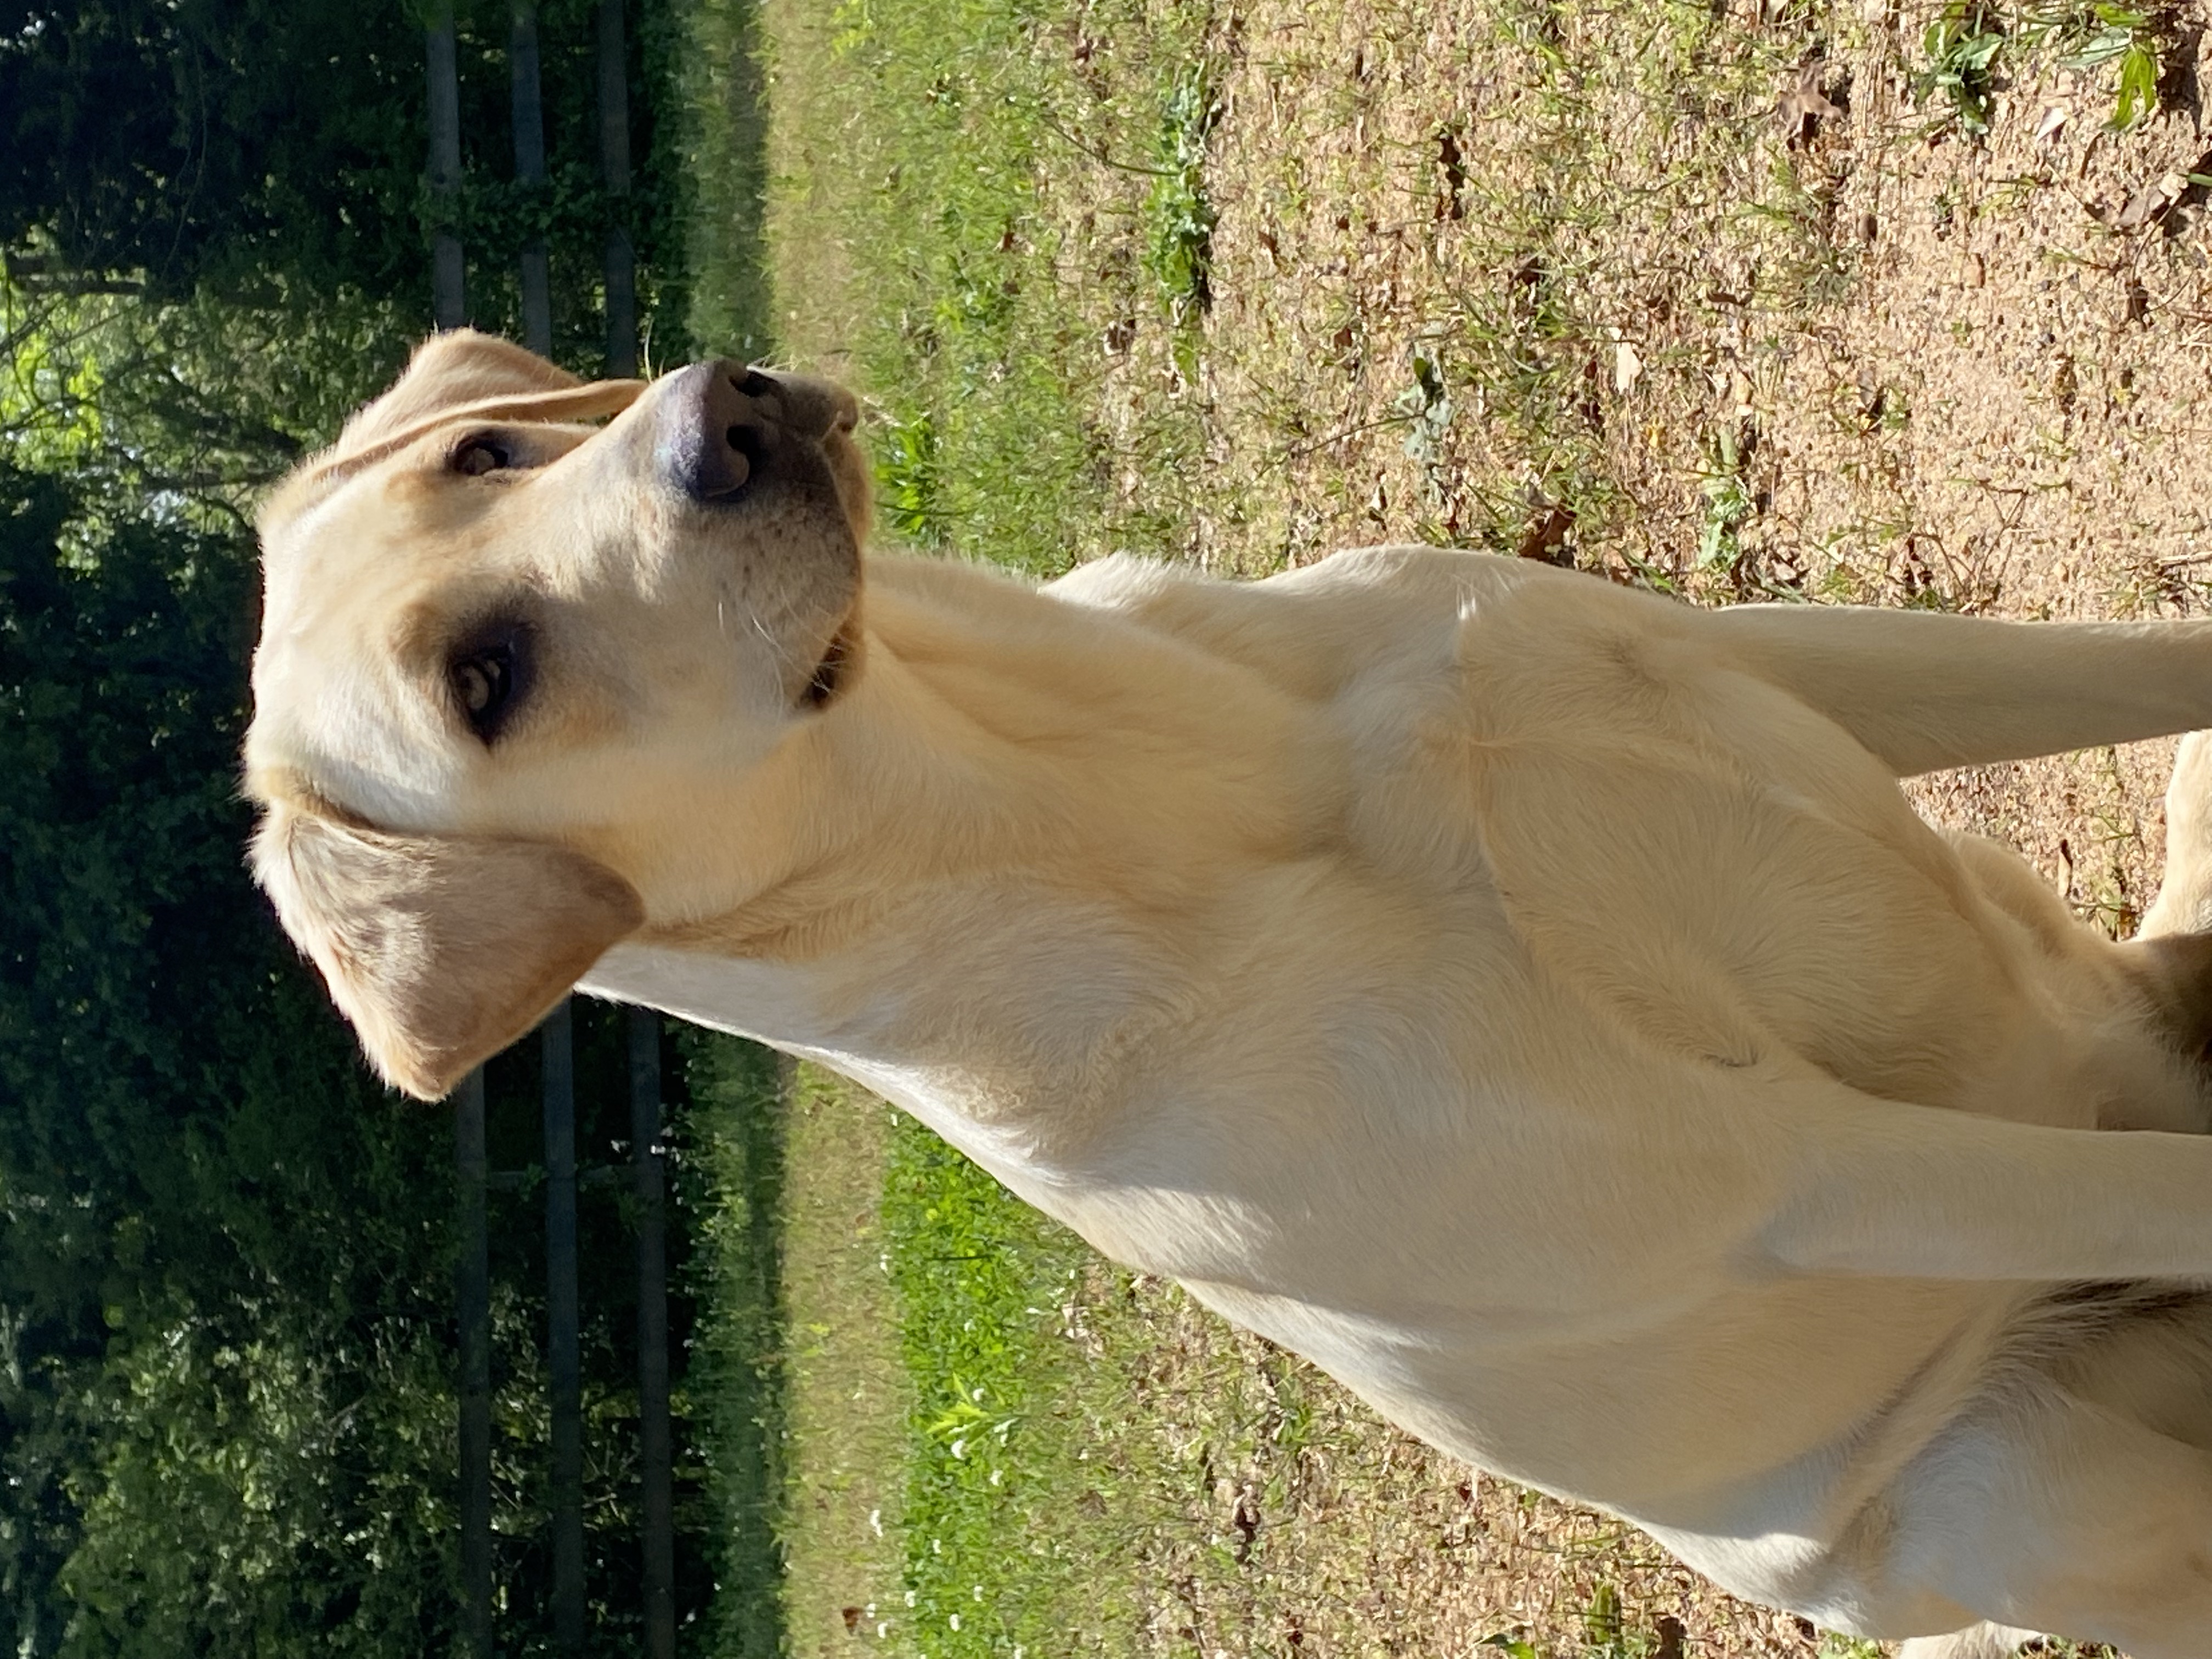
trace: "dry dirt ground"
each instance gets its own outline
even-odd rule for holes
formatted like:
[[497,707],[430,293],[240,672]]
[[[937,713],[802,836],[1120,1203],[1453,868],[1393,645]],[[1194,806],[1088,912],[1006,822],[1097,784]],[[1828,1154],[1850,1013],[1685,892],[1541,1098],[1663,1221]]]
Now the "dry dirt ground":
[[[1711,29],[1704,7],[1617,15],[1533,8],[1514,26],[1491,3],[1252,7],[1229,23],[1211,180],[1219,216],[1201,398],[1228,470],[1274,481],[1249,524],[1200,524],[1194,552],[1231,565],[1304,560],[1353,539],[1473,539],[1666,580],[1710,599],[1802,595],[2025,617],[2138,617],[2201,610],[2212,577],[2212,246],[2200,184],[2212,159],[2196,105],[2202,22],[2175,21],[2167,108],[2126,135],[2107,131],[2112,78],[2022,45],[2002,58],[1985,138],[1969,138],[1939,95],[1915,96],[1929,18],[1877,1],[1821,28],[1783,15]],[[1933,817],[2008,839],[2104,925],[2124,933],[2153,890],[2166,750],[2153,746],[1926,781],[1917,794]],[[1463,405],[1433,441],[1404,415],[1424,403],[1417,355]]]
[[[1254,0],[1217,15],[1210,33],[1211,304],[1178,325],[1072,283],[1098,369],[1097,420],[1126,494],[1162,488],[1140,453],[1165,404],[1198,435],[1186,466],[1185,556],[1213,568],[1261,574],[1362,542],[1425,539],[1539,556],[1716,602],[1772,598],[1917,605],[2009,617],[2127,617],[2202,614],[2212,585],[2212,227],[2197,82],[2207,57],[2202,9],[2156,19],[2161,106],[2128,132],[2112,131],[2112,66],[2069,67],[2087,27],[2007,15],[1980,137],[1929,75],[1934,9],[1858,0],[1814,11],[1789,0],[1610,7],[1475,0]],[[1814,1655],[1824,1640],[1798,1621],[1719,1596],[1632,1532],[1472,1474],[1388,1428],[1324,1380],[1195,1311],[1172,1290],[1099,1271],[1078,1299],[1150,1332],[1138,1358],[1114,1346],[1132,1415],[1073,1427],[1188,1453],[1244,1412],[1243,1456],[1204,1468],[1121,1564],[1153,1589],[1142,1652],[1469,1656],[1526,1640],[1534,1654]],[[2097,924],[2124,934],[2155,890],[2167,744],[1923,779],[1912,789],[1932,819],[2015,844]],[[1041,198],[1062,220],[1069,264],[1127,258],[1085,202],[1140,189],[1068,148]]]

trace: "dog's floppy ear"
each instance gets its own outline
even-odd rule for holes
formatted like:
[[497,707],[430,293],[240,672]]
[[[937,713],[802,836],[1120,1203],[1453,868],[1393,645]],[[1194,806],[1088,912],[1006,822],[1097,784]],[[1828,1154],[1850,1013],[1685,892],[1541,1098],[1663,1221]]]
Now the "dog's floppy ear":
[[262,505],[258,519],[265,545],[274,551],[283,528],[353,474],[404,447],[441,422],[459,419],[546,422],[583,422],[618,413],[637,399],[646,385],[636,380],[586,382],[506,340],[465,329],[434,334],[418,348],[398,382],[349,419],[336,444],[295,471]]
[[577,377],[507,340],[465,329],[434,333],[416,348],[406,369],[391,388],[359,410],[348,422],[332,453],[336,459],[382,446],[388,441],[464,404],[544,399],[548,394],[572,393],[586,385]]
[[609,947],[643,922],[639,895],[617,874],[580,853],[521,841],[396,836],[361,829],[281,802],[270,809],[254,843],[254,871],[291,937],[316,963],[377,1070],[393,1085],[426,1101],[444,1096],[471,1068],[528,1030]]

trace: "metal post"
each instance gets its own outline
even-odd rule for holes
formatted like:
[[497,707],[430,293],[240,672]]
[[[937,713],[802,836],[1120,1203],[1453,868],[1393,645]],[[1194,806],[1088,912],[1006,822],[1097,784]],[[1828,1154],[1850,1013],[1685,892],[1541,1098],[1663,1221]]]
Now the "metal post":
[[605,363],[609,378],[634,378],[639,367],[634,247],[620,214],[630,187],[630,157],[623,0],[599,0],[598,16],[598,94],[603,180],[616,205],[616,216],[609,228],[603,254],[606,335]]
[[674,1659],[675,1638],[672,1449],[665,1235],[665,1188],[661,1147],[661,1092],[659,1015],[648,1008],[631,1008],[628,1022],[634,1188],[640,1217],[637,1255],[643,1589],[647,1659]]
[[582,1654],[585,1632],[585,1596],[582,1519],[582,1445],[580,1401],[573,1024],[570,999],[564,998],[542,1025],[550,1370],[551,1400],[554,1650],[565,1656]]
[[[429,183],[433,195],[449,204],[459,186],[461,171],[453,0],[433,0],[426,34],[430,150],[428,161]],[[463,249],[457,234],[449,228],[436,231],[433,243],[434,319],[439,330],[459,328],[466,320]]]
[[[525,185],[543,185],[546,173],[536,0],[514,0],[510,42],[511,118],[516,179]],[[542,356],[551,355],[551,328],[548,254],[543,236],[533,237],[520,252],[520,270],[523,343]]]
[[457,1284],[460,1361],[459,1422],[462,1622],[465,1653],[471,1659],[492,1659],[492,1608],[489,1328],[484,1083],[481,1066],[470,1072],[454,1094],[459,1247]]

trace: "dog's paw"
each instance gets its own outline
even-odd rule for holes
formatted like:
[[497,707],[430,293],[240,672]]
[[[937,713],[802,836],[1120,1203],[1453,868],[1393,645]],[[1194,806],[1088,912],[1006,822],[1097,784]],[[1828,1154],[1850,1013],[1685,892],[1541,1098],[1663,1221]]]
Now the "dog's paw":
[[2038,1633],[1984,1623],[1943,1636],[1913,1638],[1904,1643],[1899,1651],[1899,1659],[2008,1659],[2027,1642],[2035,1639]]
[[2198,731],[2184,737],[2179,746],[2175,765],[2166,797],[2166,842],[2165,869],[2157,898],[2141,930],[2145,934],[2212,931],[2212,731]]

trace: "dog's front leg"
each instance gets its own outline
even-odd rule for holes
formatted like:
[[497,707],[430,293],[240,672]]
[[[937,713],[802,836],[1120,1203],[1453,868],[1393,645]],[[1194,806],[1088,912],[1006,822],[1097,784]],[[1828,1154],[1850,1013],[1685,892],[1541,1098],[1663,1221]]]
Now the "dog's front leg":
[[2166,798],[2166,866],[2159,892],[2133,940],[2120,949],[2160,1021],[2186,1051],[2201,1056],[2212,1043],[2212,732],[2197,732],[2182,740]]
[[2212,726],[2212,623],[2019,623],[1932,613],[1814,605],[1736,607],[1707,614],[1705,621],[1735,663],[1837,721],[1901,775],[2061,752]]
[[2131,1279],[2212,1280],[2212,1138],[2195,1134],[2055,1128],[1885,1101],[1825,1081],[1791,1079],[1747,1108],[1759,1114],[1759,1131],[1787,1137],[1777,1159],[1790,1170],[1759,1243],[1778,1262],[1802,1272],[1952,1279],[2046,1281]]

